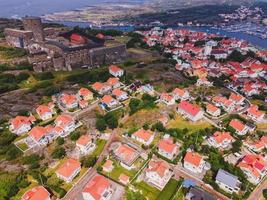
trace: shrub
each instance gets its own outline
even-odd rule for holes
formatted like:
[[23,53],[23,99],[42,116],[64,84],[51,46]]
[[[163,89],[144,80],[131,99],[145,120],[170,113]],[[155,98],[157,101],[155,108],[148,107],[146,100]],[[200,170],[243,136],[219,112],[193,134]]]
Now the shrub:
[[89,168],[89,167],[93,167],[95,164],[97,160],[98,159],[94,156],[86,156],[81,159],[82,166]]
[[75,131],[70,134],[70,138],[73,142],[74,141],[78,140],[80,136],[80,132],[76,131]]
[[59,136],[56,140],[57,144],[60,145],[64,144],[65,140],[64,142],[64,138],[60,137]]
[[36,79],[41,80],[47,80],[54,79],[55,78],[52,72],[42,72],[44,73],[39,73],[34,75]]
[[13,160],[19,157],[22,153],[15,145],[10,145],[9,148],[6,153],[6,159],[9,160]]
[[57,159],[63,158],[66,154],[65,149],[63,147],[59,147],[55,149],[52,153],[52,158]]
[[263,191],[263,195],[266,200],[267,198],[267,189],[264,189]]
[[98,118],[96,124],[96,126],[97,130],[102,131],[104,131],[107,127],[105,120],[102,118]]

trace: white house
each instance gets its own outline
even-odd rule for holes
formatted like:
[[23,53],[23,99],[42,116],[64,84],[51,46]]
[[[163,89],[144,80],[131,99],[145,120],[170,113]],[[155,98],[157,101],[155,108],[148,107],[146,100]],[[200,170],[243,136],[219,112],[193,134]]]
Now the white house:
[[113,162],[111,160],[106,160],[106,161],[102,167],[104,169],[102,170],[109,173],[114,169]]
[[229,147],[230,145],[234,140],[235,139],[231,136],[230,132],[222,132],[216,131],[209,139],[208,137],[208,141],[210,145],[216,148],[224,148],[222,149]]
[[266,174],[267,170],[267,163],[263,158],[263,157],[259,155],[249,154],[250,155],[245,155],[242,160],[237,166],[245,173],[249,181],[255,185],[259,183]]
[[13,133],[17,135],[21,135],[29,131],[30,130],[32,125],[36,120],[34,117],[34,116],[18,116],[10,120],[10,123],[9,130]]
[[179,104],[177,109],[178,113],[182,114],[184,116],[189,119],[193,121],[197,121],[203,118],[203,111],[196,105],[194,105],[190,103],[187,101],[181,101]]
[[116,77],[120,77],[123,76],[124,72],[122,69],[115,65],[111,65],[110,67],[109,65],[109,73],[114,76]]
[[221,113],[221,112],[220,108],[217,107],[211,104],[208,104],[206,108],[206,112],[212,116],[216,117],[220,115]]
[[123,101],[128,99],[129,98],[127,92],[123,91],[119,89],[114,89],[112,92],[112,96],[113,94],[118,101]]
[[243,135],[247,134],[248,130],[249,132],[249,127],[242,123],[240,120],[236,119],[232,119],[230,123],[229,122],[229,126],[233,128],[238,135]]
[[102,95],[105,94],[109,93],[112,89],[112,87],[107,84],[98,82],[97,82],[93,84],[92,87],[95,91]]
[[145,181],[152,185],[157,187],[158,189],[162,190],[169,181],[173,174],[173,172],[171,169],[170,165],[165,161],[161,161],[151,160],[148,165],[147,169],[145,171]]
[[165,104],[168,105],[174,105],[175,103],[175,98],[171,95],[167,93],[162,93],[160,97],[160,101]]
[[171,160],[173,160],[177,154],[178,152],[178,146],[174,143],[172,138],[165,138],[167,139],[163,139],[159,141],[158,146],[158,153],[163,156]]
[[202,156],[197,153],[193,152],[187,152],[185,156],[183,161],[183,165],[185,169],[189,170],[194,173],[202,173],[203,170],[205,166],[205,162]]
[[36,110],[37,113],[42,120],[48,120],[52,118],[54,113],[54,112],[53,108],[50,107],[46,105],[41,105],[37,107]]
[[95,143],[93,143],[93,140],[91,136],[87,134],[88,135],[82,135],[76,142],[76,146],[80,153],[80,154],[84,155],[94,151],[96,147]]
[[34,187],[25,192],[21,198],[21,200],[51,200],[50,195],[50,193],[42,186],[37,186],[35,187]]
[[230,95],[229,100],[233,101],[236,105],[240,105],[243,104],[243,103],[245,99],[244,97],[236,93],[233,93],[233,91]]
[[114,152],[115,157],[116,155],[117,160],[119,160],[122,167],[123,167],[129,170],[133,169],[135,167],[134,164],[135,160],[139,157],[139,152],[138,154],[137,150],[136,150],[129,146],[125,144],[120,144],[116,150]]
[[265,113],[259,110],[258,111],[258,106],[252,105],[247,111],[247,116],[253,120],[254,121],[260,123],[264,121]]
[[115,192],[113,188],[112,190],[112,185],[109,180],[103,176],[99,175],[97,175],[94,177],[88,182],[83,191],[82,194],[84,200],[110,200]]
[[81,169],[81,163],[74,159],[69,158],[71,159],[66,160],[56,171],[56,173],[57,177],[63,180],[68,183],[72,182],[73,179],[77,176]]
[[238,179],[238,177],[233,175],[228,172],[224,171],[226,170],[219,169],[219,170],[216,176],[215,181],[220,188],[225,191],[231,194],[235,192],[236,193],[238,193],[240,189],[241,185],[241,183]]
[[115,88],[119,88],[121,85],[120,80],[119,82],[119,78],[116,78],[112,77],[108,79],[106,83],[112,88],[115,89]]
[[109,95],[105,95],[101,100],[101,102],[105,105],[110,108],[116,107],[118,104],[119,106],[119,102],[111,96]]
[[59,134],[60,137],[65,137],[75,130],[76,127],[75,122],[75,121],[72,116],[64,114],[59,116],[58,116],[55,121],[55,128]]
[[189,92],[186,90],[178,88],[175,88],[172,93],[172,94],[176,101],[177,100],[185,100],[189,99],[190,95],[189,97]]
[[78,99],[76,95],[64,94],[63,93],[60,99],[64,106],[68,109],[73,109],[78,107]]
[[31,139],[38,145],[45,145],[52,141],[54,137],[53,136],[53,127],[48,125],[49,126],[44,127],[40,126],[35,126],[37,127],[32,128],[28,134]]
[[141,129],[137,131],[138,132],[133,133],[131,137],[137,141],[147,146],[148,146],[153,142],[154,138],[154,133],[152,133],[152,132],[148,130]]

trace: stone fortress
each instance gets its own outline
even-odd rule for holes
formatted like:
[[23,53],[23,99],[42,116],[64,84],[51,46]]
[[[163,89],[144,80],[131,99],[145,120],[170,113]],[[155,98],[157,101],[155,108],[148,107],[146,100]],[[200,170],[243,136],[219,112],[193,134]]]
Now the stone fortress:
[[80,31],[75,30],[67,31],[63,31],[53,28],[44,28],[40,17],[25,17],[22,19],[24,30],[6,28],[4,32],[7,43],[11,46],[19,48],[23,48],[27,50],[29,54],[28,59],[33,66],[34,70],[38,72],[49,71],[61,71],[59,70],[70,71],[79,68],[88,68],[105,64],[110,64],[122,61],[126,56],[126,48],[124,44],[114,43],[107,45],[105,43],[105,39],[87,35]]

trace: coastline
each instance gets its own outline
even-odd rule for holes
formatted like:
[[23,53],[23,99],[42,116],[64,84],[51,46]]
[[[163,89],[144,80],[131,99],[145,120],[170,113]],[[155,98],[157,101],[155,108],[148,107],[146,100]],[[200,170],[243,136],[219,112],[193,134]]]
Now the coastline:
[[[211,26],[180,26],[176,25],[178,26],[164,26],[164,28],[183,29],[188,29],[193,31],[197,31],[216,34],[220,35],[247,41],[248,42],[254,46],[255,46],[261,49],[267,49],[267,40],[256,36],[240,32],[232,32],[225,30],[222,28],[215,28]],[[65,21],[46,21],[44,22],[51,23],[58,23],[71,27],[79,26],[83,28],[87,28],[88,27],[96,29],[111,29],[123,31],[127,32],[134,31],[140,28],[144,28],[144,27],[132,25],[112,25],[94,26],[91,24],[87,22],[83,22]]]

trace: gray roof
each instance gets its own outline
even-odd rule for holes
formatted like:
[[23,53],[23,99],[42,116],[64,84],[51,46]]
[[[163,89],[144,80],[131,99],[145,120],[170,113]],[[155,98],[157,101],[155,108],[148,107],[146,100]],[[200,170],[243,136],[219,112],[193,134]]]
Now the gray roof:
[[212,196],[212,195],[201,189],[197,187],[191,187],[188,193],[187,194],[185,199],[188,200],[216,200],[216,198]]
[[217,174],[216,176],[216,180],[232,188],[238,187],[239,185],[238,177],[231,174],[224,170],[220,169]]

